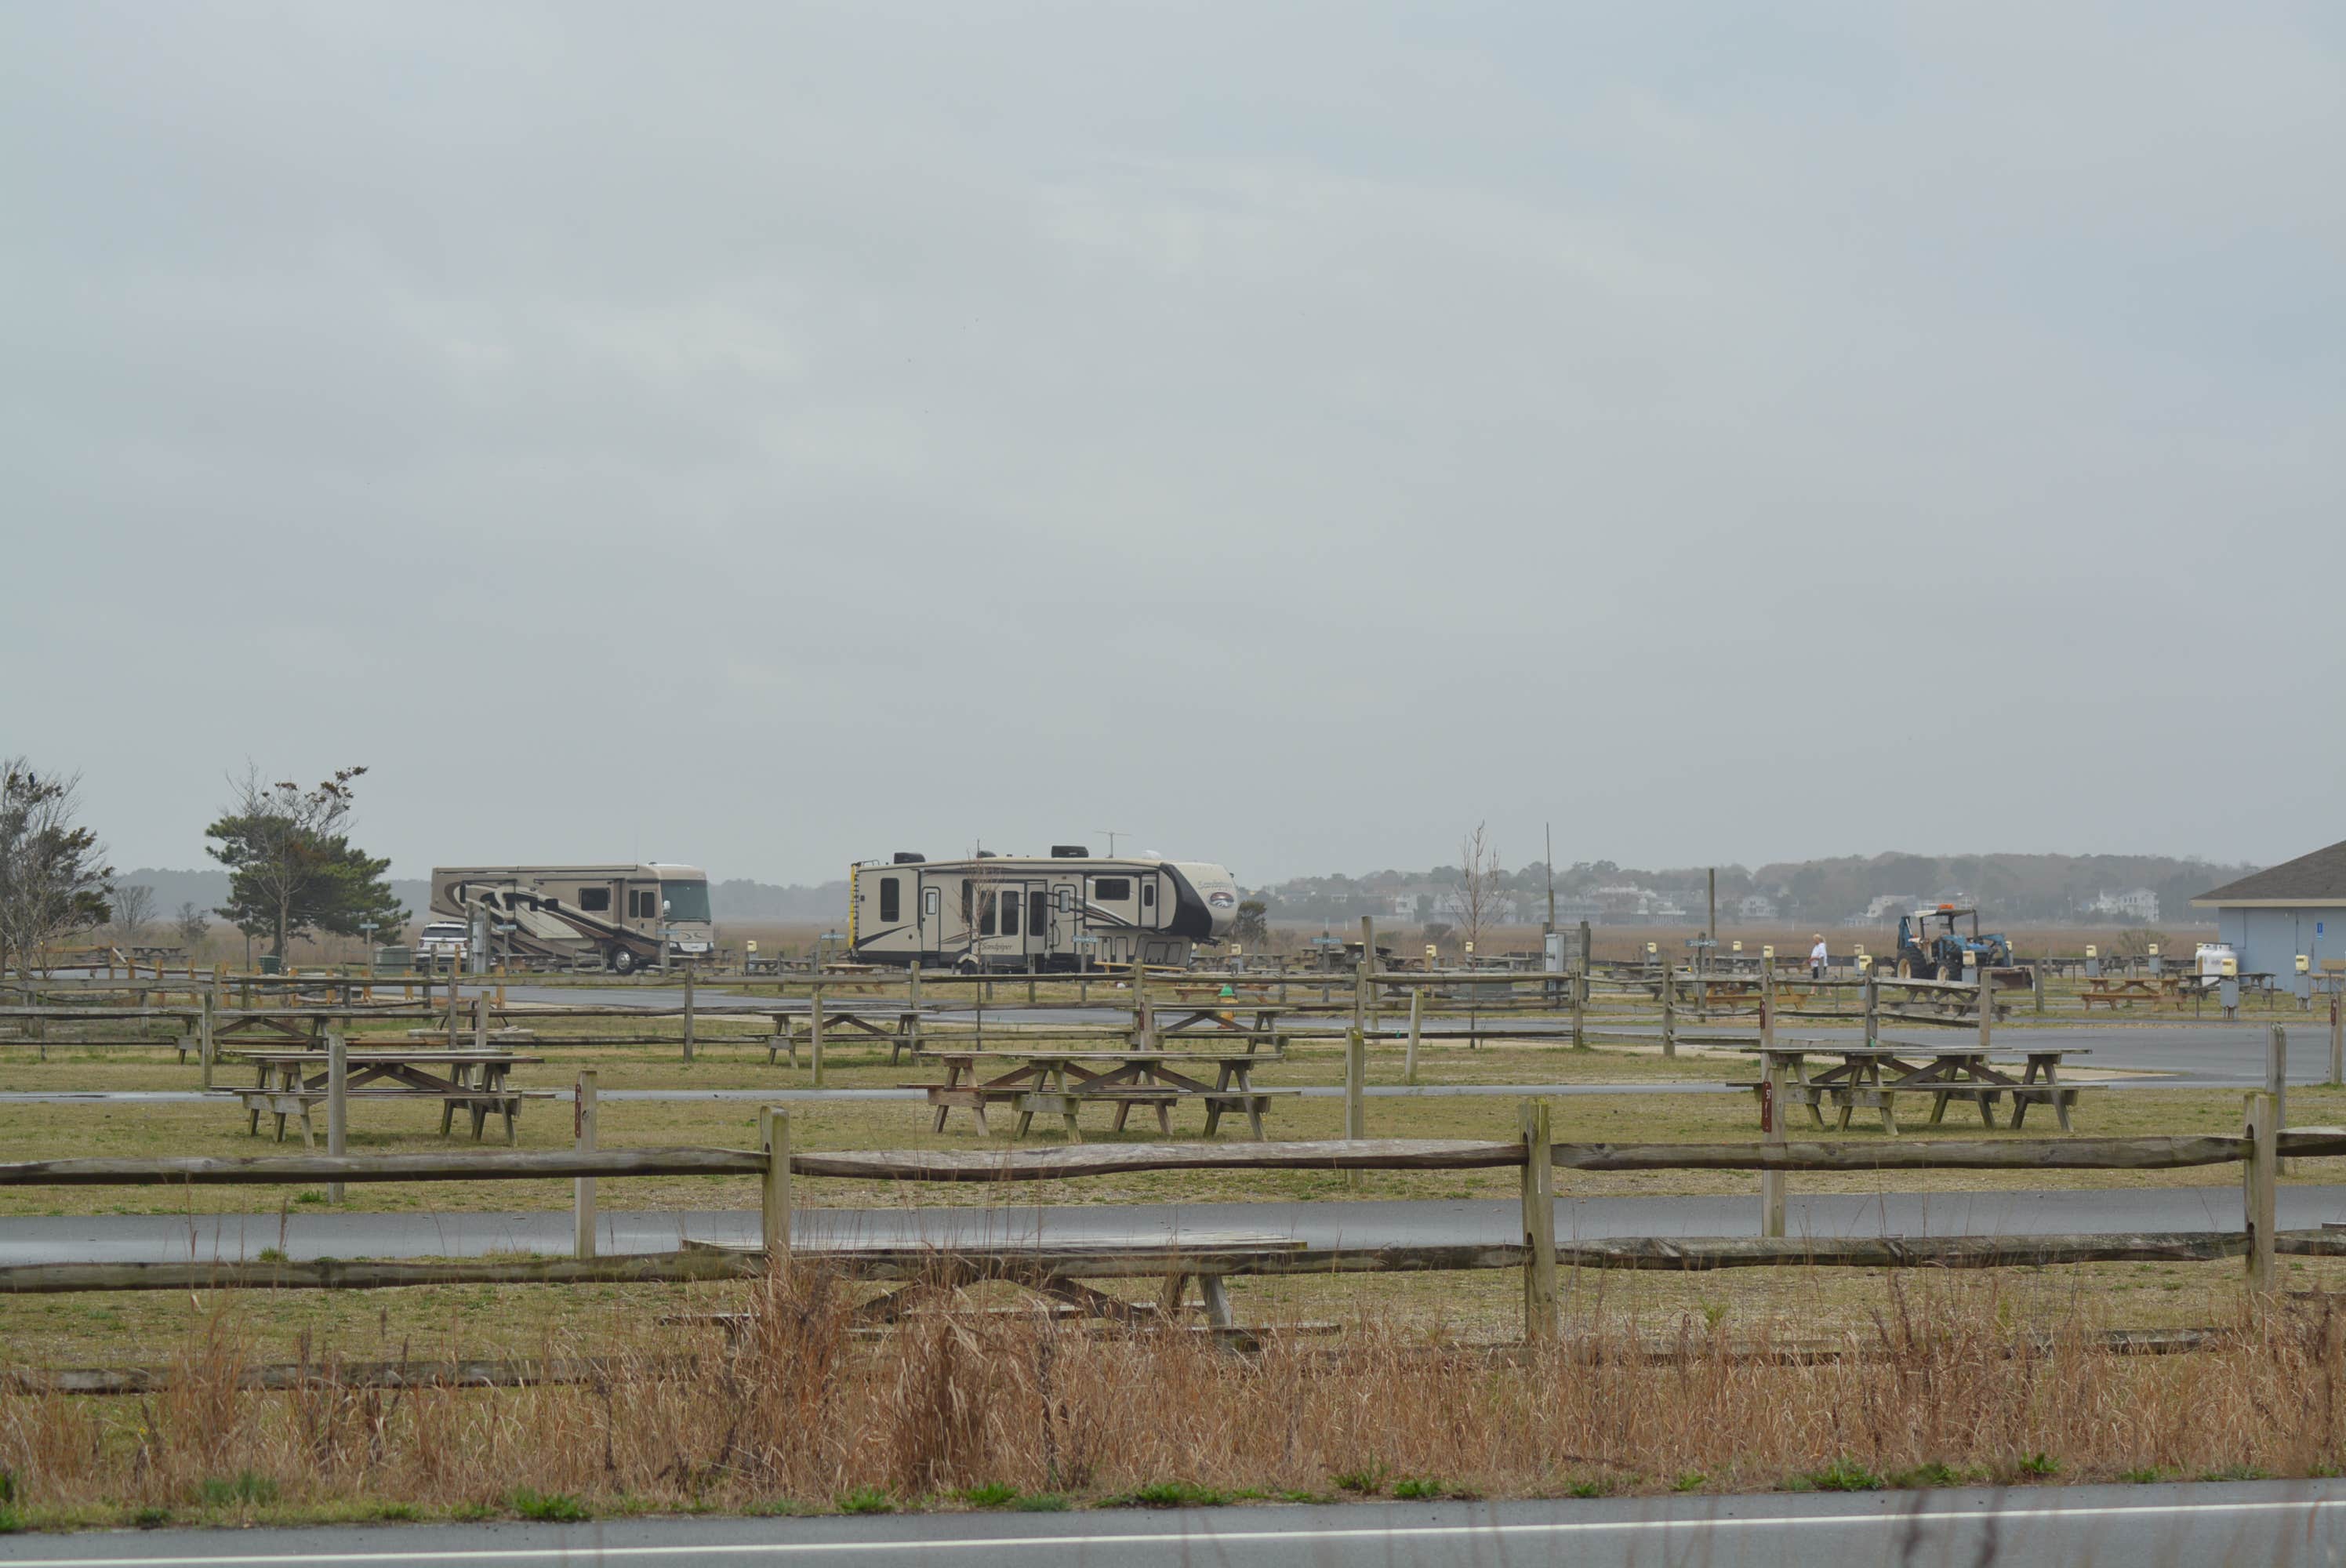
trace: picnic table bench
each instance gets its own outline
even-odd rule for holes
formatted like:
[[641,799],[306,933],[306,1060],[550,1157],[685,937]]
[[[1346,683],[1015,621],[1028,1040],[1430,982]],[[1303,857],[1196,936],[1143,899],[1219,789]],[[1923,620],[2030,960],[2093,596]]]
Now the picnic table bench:
[[[823,1031],[850,1030],[865,1038],[875,1038],[889,1044],[891,1065],[897,1064],[903,1052],[909,1049],[918,1055],[919,1026],[923,1010],[913,1007],[880,1008],[823,1005],[819,1022]],[[774,1022],[774,1033],[767,1038],[770,1066],[786,1051],[792,1067],[797,1065],[800,1043],[811,1043],[818,1016],[811,1005],[759,1010]]]
[[[1126,1325],[1167,1324],[1182,1312],[1188,1281],[1196,1280],[1203,1316],[1218,1337],[1239,1336],[1225,1285],[1228,1276],[1303,1251],[1307,1244],[1300,1237],[1243,1232],[1209,1232],[1162,1239],[1120,1238],[983,1243],[793,1246],[792,1261],[835,1267],[849,1276],[898,1282],[897,1287],[856,1308],[854,1321],[867,1327],[898,1322],[926,1299],[993,1280],[1005,1281],[1086,1315]],[[1081,1282],[1088,1279],[1150,1279],[1160,1281],[1156,1299],[1132,1302]],[[684,1239],[686,1249],[762,1253],[763,1243]],[[708,1322],[736,1335],[754,1319],[751,1313],[713,1313],[685,1320]]]
[[2172,999],[2179,1008],[2184,998],[2183,974],[2141,977],[2097,977],[2087,979],[2086,989],[2079,1000],[2087,1010],[2097,1004],[2117,1007],[2143,1000],[2154,1003]]
[[[1206,1109],[1205,1136],[1214,1136],[1224,1113],[1242,1113],[1256,1141],[1263,1140],[1262,1112],[1271,1097],[1300,1093],[1294,1089],[1258,1089],[1250,1082],[1251,1067],[1266,1058],[1252,1052],[1207,1052],[1036,1050],[928,1052],[946,1067],[945,1083],[920,1084],[935,1111],[933,1131],[943,1132],[952,1108],[970,1109],[982,1135],[989,1135],[988,1105],[1011,1105],[1019,1111],[1013,1137],[1025,1136],[1035,1114],[1059,1115],[1071,1142],[1082,1141],[1076,1113],[1085,1102],[1112,1104],[1117,1107],[1112,1131],[1122,1131],[1135,1105],[1153,1109],[1160,1131],[1170,1135],[1170,1106],[1186,1097],[1199,1100]],[[1179,1070],[1176,1064],[1216,1070],[1212,1084]],[[979,1077],[989,1065],[1016,1064],[994,1077]]]
[[[1978,1047],[1880,1042],[1860,1044],[1810,1041],[1740,1048],[1761,1057],[1763,1079],[1736,1084],[1764,1095],[1766,1066],[1780,1067],[1785,1101],[1805,1105],[1815,1126],[1824,1126],[1823,1107],[1829,1101],[1838,1111],[1838,1129],[1846,1131],[1857,1108],[1878,1110],[1885,1133],[1896,1135],[1895,1101],[1900,1095],[1929,1095],[1933,1102],[1929,1123],[1939,1125],[1951,1101],[1966,1098],[1975,1105],[1985,1126],[1994,1127],[1994,1103],[2008,1095],[2013,1103],[2011,1126],[2019,1131],[2030,1105],[2050,1104],[2063,1131],[2072,1130],[2071,1112],[2086,1085],[2061,1083],[2057,1073],[2065,1057],[2089,1054],[2078,1048],[2024,1048],[2025,1066],[2017,1077],[2009,1070],[2023,1064],[1994,1061]],[[1811,1075],[1807,1063],[1810,1056],[1841,1059]]]
[[[516,1144],[515,1116],[522,1098],[552,1096],[555,1092],[515,1090],[506,1084],[513,1065],[542,1063],[544,1058],[497,1051],[392,1050],[349,1052],[345,1097],[440,1101],[443,1110],[441,1135],[447,1135],[459,1105],[470,1110],[474,1138],[481,1139],[488,1115],[502,1115],[507,1145]],[[305,1147],[315,1147],[312,1107],[329,1097],[328,1072],[318,1052],[241,1052],[257,1070],[256,1086],[213,1091],[239,1097],[249,1115],[249,1135],[256,1135],[262,1114],[274,1115],[276,1141],[284,1141],[288,1116],[298,1116]]]

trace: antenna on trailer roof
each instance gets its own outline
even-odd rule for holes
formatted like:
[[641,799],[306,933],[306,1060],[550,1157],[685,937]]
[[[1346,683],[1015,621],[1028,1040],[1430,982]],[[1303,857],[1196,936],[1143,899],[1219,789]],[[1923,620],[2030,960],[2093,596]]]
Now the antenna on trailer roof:
[[1112,859],[1116,858],[1116,840],[1120,836],[1130,836],[1127,830],[1096,829],[1092,831],[1106,834],[1109,840],[1108,858]]

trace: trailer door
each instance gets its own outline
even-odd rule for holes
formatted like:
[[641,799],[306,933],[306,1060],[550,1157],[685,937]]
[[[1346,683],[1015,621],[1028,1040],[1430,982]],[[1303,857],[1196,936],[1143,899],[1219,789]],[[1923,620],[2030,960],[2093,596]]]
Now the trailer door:
[[1047,882],[1034,880],[1025,885],[1025,951],[1030,960],[1039,960],[1053,952],[1050,897]]

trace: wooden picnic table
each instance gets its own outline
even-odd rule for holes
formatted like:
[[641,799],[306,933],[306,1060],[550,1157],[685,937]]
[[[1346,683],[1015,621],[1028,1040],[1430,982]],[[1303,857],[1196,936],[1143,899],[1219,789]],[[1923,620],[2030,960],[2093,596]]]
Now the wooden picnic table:
[[[1242,1111],[1256,1141],[1263,1140],[1262,1110],[1270,1095],[1298,1091],[1258,1089],[1251,1084],[1250,1071],[1257,1063],[1276,1058],[1259,1055],[1250,1045],[1245,1052],[1201,1052],[1064,1050],[932,1051],[924,1053],[945,1064],[945,1083],[922,1085],[935,1111],[933,1130],[943,1132],[951,1108],[966,1108],[974,1114],[981,1135],[990,1135],[985,1108],[991,1104],[1014,1104],[1019,1112],[1013,1136],[1024,1136],[1037,1112],[1060,1115],[1071,1143],[1082,1141],[1076,1109],[1086,1101],[1116,1104],[1114,1131],[1122,1131],[1135,1105],[1154,1109],[1160,1132],[1170,1135],[1170,1106],[1180,1098],[1198,1098],[1206,1107],[1205,1136],[1213,1136],[1225,1112]],[[1180,1069],[1212,1067],[1216,1077],[1211,1084]],[[1009,1069],[991,1077],[979,1075],[996,1064]]]
[[[810,1245],[792,1247],[793,1258],[831,1264],[849,1277],[897,1281],[898,1287],[856,1307],[853,1321],[865,1327],[897,1323],[923,1302],[989,1280],[1005,1280],[1066,1308],[1117,1323],[1169,1325],[1181,1313],[1187,1283],[1195,1278],[1207,1327],[1219,1337],[1238,1334],[1225,1278],[1301,1252],[1308,1245],[1300,1237],[1250,1232],[1190,1232],[1167,1239],[1117,1238],[967,1244]],[[1154,1278],[1160,1282],[1156,1300],[1133,1302],[1080,1281]],[[706,1322],[736,1337],[754,1321],[754,1310],[663,1319],[674,1322]],[[686,1249],[762,1253],[764,1243],[708,1242],[686,1238]]]
[[2144,1000],[2154,1004],[2171,999],[2179,1008],[2184,998],[2183,975],[2178,973],[2152,976],[2105,976],[2089,978],[2080,999],[2086,1009],[2099,1004],[2116,1007]]
[[[348,1052],[345,1093],[351,1098],[438,1099],[443,1105],[442,1136],[449,1134],[454,1111],[461,1104],[471,1112],[473,1136],[480,1140],[488,1115],[502,1115],[508,1145],[517,1143],[515,1119],[520,1099],[550,1095],[551,1091],[524,1092],[506,1086],[512,1066],[542,1063],[545,1058],[498,1051],[434,1050],[369,1050]],[[283,1141],[288,1115],[299,1116],[305,1147],[315,1147],[311,1107],[328,1097],[328,1072],[318,1052],[240,1052],[257,1070],[255,1087],[215,1091],[239,1096],[249,1113],[249,1135],[257,1135],[259,1119],[263,1113],[274,1115],[276,1141]]]
[[[914,1007],[875,1008],[851,1004],[836,1006],[826,1004],[820,1011],[820,1024],[824,1031],[849,1030],[865,1037],[880,1039],[890,1046],[890,1064],[894,1065],[907,1048],[919,1055],[919,1027],[923,1010]],[[811,1005],[755,1010],[774,1021],[774,1033],[768,1040],[770,1066],[786,1050],[792,1066],[798,1065],[798,1049],[801,1042],[811,1043],[817,1018],[815,1009]],[[727,1009],[734,1013],[750,1010]]]
[[[1202,1004],[1184,1003],[1160,1010],[1152,1009],[1155,1034],[1160,1039],[1238,1034],[1248,1038],[1250,1051],[1257,1042],[1277,1044],[1280,1016],[1294,1009],[1266,1001],[1239,1001],[1234,998],[1217,998]],[[1250,1023],[1239,1023],[1240,1013],[1250,1014]]]
[[[2064,1131],[2072,1130],[2071,1113],[2081,1086],[2061,1083],[2057,1074],[2065,1057],[2089,1054],[2078,1048],[2022,1048],[2025,1064],[1994,1061],[1979,1047],[1882,1042],[1862,1044],[1810,1041],[1739,1048],[1760,1056],[1763,1081],[1747,1085],[1763,1094],[1768,1066],[1781,1068],[1785,1098],[1805,1105],[1815,1125],[1823,1127],[1822,1105],[1829,1100],[1838,1108],[1838,1129],[1847,1131],[1856,1108],[1878,1109],[1885,1133],[1897,1135],[1894,1103],[1899,1095],[1927,1095],[1933,1098],[1930,1124],[1940,1125],[1951,1100],[1971,1099],[1987,1127],[1994,1127],[1994,1102],[2007,1094],[2013,1100],[2012,1128],[2020,1129],[2030,1104],[2050,1103]],[[1808,1064],[1810,1057],[1839,1058],[1839,1063],[1811,1075]],[[2017,1077],[2009,1069],[2023,1067]]]

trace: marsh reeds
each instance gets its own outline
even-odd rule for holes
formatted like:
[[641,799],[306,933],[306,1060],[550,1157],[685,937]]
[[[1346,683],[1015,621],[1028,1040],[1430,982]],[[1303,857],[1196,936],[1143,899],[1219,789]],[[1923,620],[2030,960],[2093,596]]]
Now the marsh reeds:
[[882,1334],[859,1330],[856,1285],[801,1266],[752,1283],[728,1329],[643,1323],[590,1343],[546,1344],[547,1357],[591,1357],[596,1375],[566,1385],[387,1389],[338,1381],[332,1350],[303,1349],[316,1374],[291,1389],[252,1387],[252,1348],[199,1308],[158,1390],[120,1398],[0,1393],[0,1461],[24,1519],[120,1514],[514,1511],[517,1496],[583,1510],[729,1509],[946,1504],[964,1497],[1247,1497],[1382,1490],[1515,1495],[1705,1487],[1743,1489],[1922,1481],[2325,1473],[2341,1464],[2346,1297],[2318,1293],[2239,1312],[2181,1355],[2113,1354],[2090,1290],[2017,1308],[2000,1275],[1893,1274],[1868,1312],[1822,1339],[1790,1317],[1730,1321],[1580,1300],[1555,1341],[1493,1348],[1362,1313],[1333,1338],[1265,1334],[1260,1348],[1239,1354],[1191,1326],[1115,1327],[1016,1303],[944,1293]]

